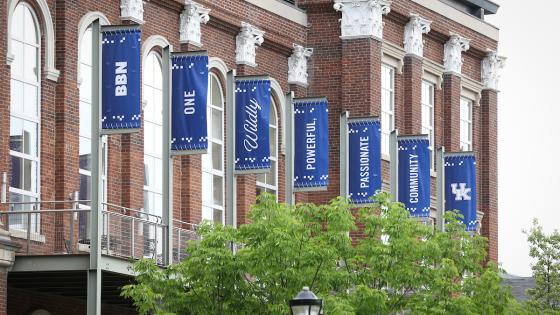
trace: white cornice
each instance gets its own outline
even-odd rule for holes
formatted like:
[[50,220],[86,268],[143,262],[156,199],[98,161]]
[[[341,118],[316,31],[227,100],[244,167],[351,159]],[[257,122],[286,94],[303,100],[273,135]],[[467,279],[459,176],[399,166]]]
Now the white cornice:
[[286,19],[306,27],[308,26],[307,18],[307,14],[303,11],[299,9],[281,1],[275,0],[245,0],[245,1],[268,11]]

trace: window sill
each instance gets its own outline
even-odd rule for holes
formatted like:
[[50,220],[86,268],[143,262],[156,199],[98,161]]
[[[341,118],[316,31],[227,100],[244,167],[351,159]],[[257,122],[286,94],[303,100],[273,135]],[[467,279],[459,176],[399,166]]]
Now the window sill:
[[[27,231],[19,229],[10,229],[9,231],[11,234],[11,236],[17,238],[27,240]],[[39,233],[32,232],[28,235],[30,235],[30,240],[35,242],[44,243],[45,243],[45,236]]]

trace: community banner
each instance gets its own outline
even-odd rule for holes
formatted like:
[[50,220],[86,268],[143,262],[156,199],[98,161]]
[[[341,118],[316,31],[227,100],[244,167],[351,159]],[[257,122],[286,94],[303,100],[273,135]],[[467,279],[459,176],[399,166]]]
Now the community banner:
[[208,147],[207,112],[208,76],[208,57],[206,52],[199,53],[181,53],[173,54],[171,62],[172,80],[171,139],[171,150],[175,154],[205,153]]
[[422,136],[400,137],[398,139],[398,199],[410,213],[414,217],[430,217],[430,159],[429,140],[427,136],[423,135]]
[[382,183],[381,178],[381,142],[380,122],[378,118],[372,118],[368,119],[362,119],[350,120],[348,123],[348,196],[351,202],[357,204],[373,203],[372,198],[381,187]]
[[138,26],[102,27],[102,109],[101,114],[102,128],[105,132],[114,133],[126,133],[134,131],[141,127],[141,114],[140,109],[141,105],[140,90],[141,80],[140,76],[141,62],[141,32]]
[[294,189],[299,190],[312,191],[323,190],[328,186],[328,169],[329,165],[328,156],[328,101],[324,98],[309,98],[307,99],[295,99],[293,104],[294,138]]
[[475,231],[477,226],[476,199],[476,163],[474,154],[470,153],[449,153],[444,156],[445,168],[445,209],[448,211],[459,210],[464,217],[463,221],[466,226],[466,231]]
[[270,87],[270,80],[266,77],[237,77],[235,84],[235,102],[236,106],[235,113],[235,170],[242,173],[258,173],[267,171],[271,168],[269,141]]

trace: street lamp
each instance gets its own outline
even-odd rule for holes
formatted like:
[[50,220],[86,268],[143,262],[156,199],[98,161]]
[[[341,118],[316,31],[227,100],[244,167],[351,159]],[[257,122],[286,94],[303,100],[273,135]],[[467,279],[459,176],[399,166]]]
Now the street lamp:
[[309,287],[303,287],[303,290],[298,293],[295,298],[289,301],[291,312],[292,315],[317,315],[321,314],[322,306],[322,300],[317,297],[314,293],[309,290]]

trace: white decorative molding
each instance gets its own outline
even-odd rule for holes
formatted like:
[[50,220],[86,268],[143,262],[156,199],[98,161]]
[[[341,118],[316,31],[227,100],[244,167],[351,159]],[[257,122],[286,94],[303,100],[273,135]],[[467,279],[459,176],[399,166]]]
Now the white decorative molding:
[[[55,36],[53,23],[49,8],[46,0],[36,0],[42,18],[43,24],[38,24],[39,36],[42,31],[45,35],[44,39],[45,49],[45,67],[44,71],[47,79],[56,82],[60,75],[60,71],[55,68]],[[7,3],[8,10],[7,14],[8,18],[7,23],[7,64],[11,65],[15,57],[12,52],[11,43],[11,31],[12,17],[16,7],[20,1],[18,0],[8,0]],[[21,1],[22,5],[28,5],[22,2]],[[37,23],[40,20],[35,19]],[[31,11],[34,12],[34,11],[31,7]]]
[[83,81],[81,70],[81,64],[80,59],[81,61],[82,48],[81,50],[82,40],[83,36],[86,31],[96,19],[99,19],[101,25],[109,25],[110,23],[107,17],[103,13],[96,11],[92,11],[85,14],[80,20],[78,26],[78,71],[77,82],[79,86]]
[[461,68],[463,63],[462,52],[467,51],[470,47],[470,40],[463,37],[457,34],[451,34],[450,38],[444,46],[444,67],[446,72],[452,72],[461,75]]
[[382,44],[382,62],[395,68],[398,74],[402,74],[404,63],[403,59],[406,54],[404,50],[399,46],[388,41],[384,40]]
[[192,44],[198,47],[202,47],[201,34],[201,23],[206,24],[210,19],[209,12],[212,10],[206,8],[199,4],[189,0],[187,0],[185,4],[184,9],[180,16],[180,42],[185,43]]
[[335,0],[334,6],[334,10],[342,12],[341,25],[341,38],[345,39],[369,37],[377,38],[381,40],[383,36],[383,28],[382,15],[390,13],[391,0]]
[[260,46],[264,41],[264,31],[258,29],[246,22],[241,22],[241,29],[239,33],[236,38],[236,63],[241,64],[248,65],[252,67],[256,67],[256,45]]
[[227,77],[227,73],[229,70],[225,62],[221,59],[217,57],[210,57],[209,60],[209,69],[216,69],[219,73],[221,77],[221,79],[225,81],[226,77]]
[[496,51],[490,51],[487,55],[482,61],[481,68],[481,77],[484,90],[485,89],[498,90],[498,86],[500,77],[500,71],[504,68],[505,64],[506,58],[498,55]]
[[313,48],[304,48],[303,46],[293,43],[293,51],[292,55],[288,59],[288,84],[294,84],[306,87],[308,86],[308,64],[307,66],[308,60],[307,59],[311,57],[313,53]]
[[430,25],[433,22],[423,18],[416,14],[411,14],[410,21],[406,24],[404,32],[404,47],[406,54],[410,54],[418,56],[423,58],[423,46],[424,44],[422,36],[423,34],[427,34],[431,29]]
[[277,118],[279,123],[281,135],[280,134],[281,140],[280,153],[285,155],[285,132],[286,128],[284,128],[285,103],[285,95],[278,81],[270,76],[271,90],[276,96],[275,100],[277,100],[276,104],[277,106],[276,111],[277,109]]
[[173,47],[172,46],[166,38],[160,35],[151,35],[143,42],[141,50],[142,52],[142,63],[154,47],[164,48],[169,45],[171,53],[173,51]]
[[434,84],[437,90],[441,90],[443,81],[444,66],[440,64],[426,58],[423,58],[423,74],[422,78]]
[[139,24],[144,24],[143,15],[144,11],[143,6],[143,0],[120,0],[121,4],[120,6],[121,10],[121,14],[120,19],[124,21],[125,20],[132,21]]

